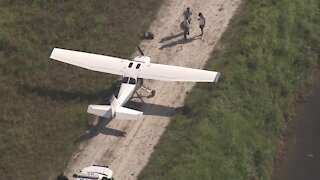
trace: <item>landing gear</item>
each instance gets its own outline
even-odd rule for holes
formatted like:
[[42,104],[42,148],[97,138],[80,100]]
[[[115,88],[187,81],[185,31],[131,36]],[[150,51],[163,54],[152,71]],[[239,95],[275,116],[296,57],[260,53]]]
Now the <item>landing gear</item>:
[[137,91],[136,93],[137,95],[142,102],[143,103],[145,103],[141,96]]
[[148,88],[144,86],[141,86],[141,90],[142,89],[149,93],[146,97],[146,95],[143,95],[139,94],[136,90],[136,93],[140,100],[144,103],[145,103],[143,99],[141,98],[144,97],[151,98],[155,96],[156,91],[155,90],[151,90]]
[[156,91],[155,90],[151,90],[148,88],[144,86],[141,86],[142,89],[150,93],[147,97],[147,98],[151,98],[155,96]]

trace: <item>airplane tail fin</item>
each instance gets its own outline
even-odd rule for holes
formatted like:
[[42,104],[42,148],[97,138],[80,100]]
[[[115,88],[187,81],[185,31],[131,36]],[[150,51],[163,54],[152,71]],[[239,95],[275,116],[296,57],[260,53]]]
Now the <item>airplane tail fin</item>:
[[109,105],[89,105],[87,111],[88,113],[103,117],[108,118],[112,117],[112,107]]
[[142,118],[143,112],[127,108],[123,107],[119,107],[116,111],[115,115],[116,119],[123,120],[138,120]]

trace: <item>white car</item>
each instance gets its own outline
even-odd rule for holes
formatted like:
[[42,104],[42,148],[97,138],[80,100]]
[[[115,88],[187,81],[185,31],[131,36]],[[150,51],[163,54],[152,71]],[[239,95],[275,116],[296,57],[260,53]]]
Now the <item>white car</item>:
[[107,167],[109,166],[92,165],[94,166],[90,166],[86,167],[79,172],[80,173],[73,174],[73,176],[74,180],[114,180],[113,175],[113,174],[112,170]]

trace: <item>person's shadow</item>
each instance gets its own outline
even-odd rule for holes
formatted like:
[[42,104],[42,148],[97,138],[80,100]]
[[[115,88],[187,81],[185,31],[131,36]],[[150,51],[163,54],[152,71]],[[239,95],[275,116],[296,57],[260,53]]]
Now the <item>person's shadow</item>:
[[170,40],[178,37],[183,35],[183,32],[181,32],[181,33],[169,36],[165,37],[160,40],[160,43],[164,43],[165,41],[169,41]]
[[200,39],[201,39],[201,36],[199,35],[186,39],[180,39],[176,41],[166,44],[162,45],[159,49],[161,50],[162,49],[172,47],[179,44],[184,44],[189,43],[195,40]]

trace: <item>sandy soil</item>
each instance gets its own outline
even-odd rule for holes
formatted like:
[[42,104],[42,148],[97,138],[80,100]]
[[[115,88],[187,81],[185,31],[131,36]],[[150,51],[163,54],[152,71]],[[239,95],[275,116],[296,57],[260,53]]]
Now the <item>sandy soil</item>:
[[[194,83],[164,82],[157,81],[145,81],[145,85],[157,91],[154,98],[142,97],[143,103],[141,103],[141,99],[134,97],[129,105],[144,112],[144,119],[137,121],[114,120],[110,121],[104,119],[100,120],[96,129],[89,132],[84,137],[79,150],[72,158],[65,173],[69,177],[83,168],[92,164],[107,165],[113,170],[115,179],[136,179],[140,172],[146,165],[151,154],[161,135],[170,121],[170,117],[175,113],[175,109],[182,106],[186,94],[194,85]],[[155,34],[155,39],[143,41],[141,47],[146,55],[151,56],[151,62],[197,68],[202,68],[227,26],[231,17],[240,4],[240,0],[167,0],[161,8],[156,19],[149,29]],[[183,40],[182,32],[180,29],[180,23],[183,19],[182,12],[189,6],[193,12],[189,38],[187,41]],[[201,11],[206,18],[206,25],[203,38],[199,38],[200,30],[198,26],[197,15]],[[140,94],[147,96],[146,92],[139,90]]]

